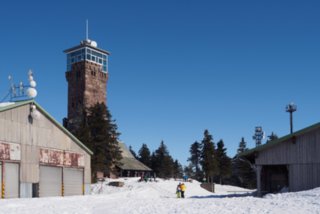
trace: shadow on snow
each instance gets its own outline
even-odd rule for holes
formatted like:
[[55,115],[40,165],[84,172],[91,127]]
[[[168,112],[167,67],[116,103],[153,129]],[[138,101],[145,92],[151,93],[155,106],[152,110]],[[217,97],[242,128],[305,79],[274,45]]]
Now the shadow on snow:
[[254,196],[256,195],[255,192],[248,192],[250,193],[234,194],[219,195],[215,195],[201,196],[191,196],[190,198],[197,199],[201,199],[218,198],[222,198],[220,199],[227,198],[234,198],[243,197]]

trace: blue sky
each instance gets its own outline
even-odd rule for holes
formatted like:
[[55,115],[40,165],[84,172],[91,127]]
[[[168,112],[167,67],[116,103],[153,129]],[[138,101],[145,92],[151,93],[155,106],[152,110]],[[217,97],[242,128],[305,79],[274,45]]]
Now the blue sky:
[[63,50],[79,44],[85,37],[85,20],[89,19],[89,38],[98,42],[98,46],[111,52],[109,59],[109,79],[107,89],[108,106],[122,133],[120,139],[137,150],[145,142],[153,152],[163,140],[174,158],[185,164],[189,154],[189,147],[194,141],[202,139],[204,130],[208,129],[216,142],[223,138],[230,156],[234,156],[241,137],[245,137],[249,148],[255,146],[252,137],[255,126],[261,125],[268,136],[272,131],[281,136],[289,134],[289,115],[285,111],[286,104],[293,101],[298,105],[298,111],[294,113],[294,130],[300,129],[320,121],[319,77],[320,61],[320,2],[316,1],[172,1],[82,1],[5,1],[0,6],[1,45],[0,78],[0,99],[6,94],[9,86],[7,75],[12,74],[16,82],[21,80],[26,81],[28,68],[32,68],[38,85],[38,93],[37,102],[59,121],[67,115],[67,83],[65,79],[66,57]]

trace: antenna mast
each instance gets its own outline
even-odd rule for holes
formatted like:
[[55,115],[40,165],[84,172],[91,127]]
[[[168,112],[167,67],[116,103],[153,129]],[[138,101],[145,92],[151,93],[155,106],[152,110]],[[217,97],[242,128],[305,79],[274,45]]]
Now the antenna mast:
[[86,40],[88,40],[88,18],[86,21]]

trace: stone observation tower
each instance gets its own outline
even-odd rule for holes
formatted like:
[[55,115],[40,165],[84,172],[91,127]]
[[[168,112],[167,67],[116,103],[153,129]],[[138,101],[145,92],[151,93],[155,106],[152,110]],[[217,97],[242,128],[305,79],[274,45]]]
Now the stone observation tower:
[[97,47],[97,43],[88,39],[81,41],[80,45],[71,48],[64,51],[67,56],[67,64],[66,79],[68,83],[68,113],[67,118],[64,118],[63,125],[72,132],[80,126],[83,119],[84,110],[98,103],[106,103],[106,89],[108,77],[108,60],[109,52]]

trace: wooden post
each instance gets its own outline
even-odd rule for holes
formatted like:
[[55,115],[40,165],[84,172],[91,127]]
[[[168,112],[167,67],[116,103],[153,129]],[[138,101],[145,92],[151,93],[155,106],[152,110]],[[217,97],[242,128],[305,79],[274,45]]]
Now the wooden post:
[[261,165],[257,165],[256,168],[257,184],[257,196],[260,197],[262,196],[261,187],[261,173],[262,167]]

